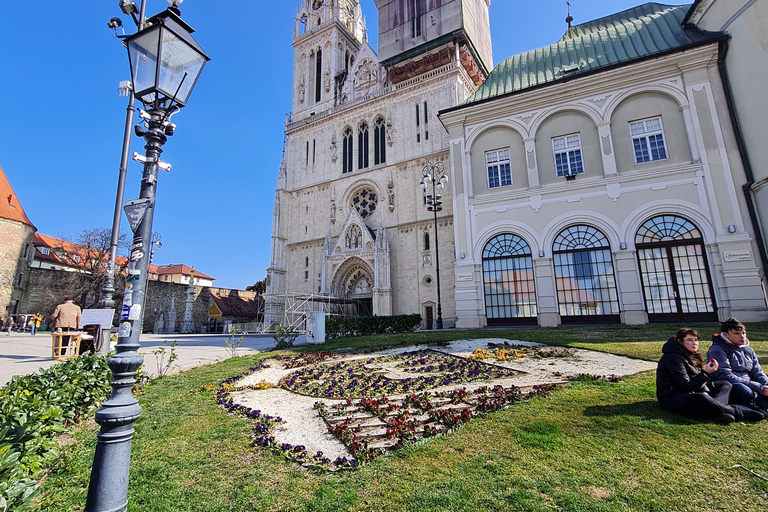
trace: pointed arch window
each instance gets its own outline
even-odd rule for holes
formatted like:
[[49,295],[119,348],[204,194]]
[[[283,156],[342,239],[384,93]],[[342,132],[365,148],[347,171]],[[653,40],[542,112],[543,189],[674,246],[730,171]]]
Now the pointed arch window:
[[593,227],[585,225],[574,225],[563,230],[555,239],[553,246],[553,256],[559,309],[564,321],[569,317],[571,321],[585,320],[593,322],[597,318],[608,321],[618,321],[619,307],[618,297],[609,240],[602,232]]
[[492,238],[485,246],[482,257],[484,294],[486,315],[489,325],[499,325],[515,323],[532,323],[537,316],[537,310],[534,273],[530,247],[525,240],[515,234],[505,233]]
[[430,250],[430,239],[429,232],[425,232],[424,235],[424,250],[426,251]]
[[351,128],[347,127],[344,132],[343,141],[343,156],[342,160],[343,168],[343,173],[351,173],[353,169],[352,165],[353,159],[353,133]]
[[374,165],[384,164],[386,161],[386,142],[385,123],[383,117],[379,116],[375,121],[374,136]]
[[369,135],[368,126],[366,122],[360,124],[358,131],[358,169],[365,169],[369,167]]

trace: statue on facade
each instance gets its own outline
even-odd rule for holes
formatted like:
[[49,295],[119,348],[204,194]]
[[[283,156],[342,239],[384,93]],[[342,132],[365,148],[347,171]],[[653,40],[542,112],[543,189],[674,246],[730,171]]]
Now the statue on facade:
[[337,162],[337,143],[335,134],[333,134],[332,137],[330,146],[331,152],[331,158],[333,162]]
[[303,76],[299,84],[299,99],[300,103],[304,103],[305,91],[304,79]]

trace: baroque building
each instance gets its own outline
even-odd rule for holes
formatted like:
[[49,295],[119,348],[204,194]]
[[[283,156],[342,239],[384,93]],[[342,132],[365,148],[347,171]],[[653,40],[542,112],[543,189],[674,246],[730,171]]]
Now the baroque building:
[[[750,199],[756,180],[746,172],[722,64],[731,35],[721,30],[730,19],[732,28],[747,31],[733,38],[735,49],[754,50],[757,42],[750,34],[765,33],[765,4],[722,0],[679,6],[651,3],[568,28],[559,42],[507,58],[492,71],[483,85],[462,105],[443,110],[439,117],[449,131],[456,250],[455,295],[457,327],[529,323],[547,326],[584,322],[625,323],[715,321],[734,316],[744,321],[765,321],[768,317],[764,287],[763,250]],[[764,50],[730,57],[734,72],[740,68],[746,82],[736,79],[736,108],[752,108],[750,94],[765,98],[764,85],[756,86],[766,67],[754,71],[746,62],[765,61]],[[750,115],[746,125],[761,131],[749,135],[759,139],[765,120],[758,115],[765,105],[755,105],[757,115]],[[708,16],[714,21],[705,30],[690,23]],[[733,15],[751,12],[755,20]]]
[[294,63],[292,110],[286,122],[283,158],[278,172],[273,219],[271,261],[267,272],[266,325],[280,321],[289,295],[296,294],[363,306],[358,311],[376,315],[421,313],[428,328],[435,317],[437,301],[435,252],[439,249],[443,309],[447,326],[453,325],[454,230],[450,180],[445,190],[445,206],[438,218],[438,234],[420,184],[425,166],[443,161],[450,177],[448,134],[435,116],[438,111],[457,106],[475,92],[492,67],[488,0],[378,0],[379,54],[368,44],[365,20],[358,0],[301,0],[293,31]]

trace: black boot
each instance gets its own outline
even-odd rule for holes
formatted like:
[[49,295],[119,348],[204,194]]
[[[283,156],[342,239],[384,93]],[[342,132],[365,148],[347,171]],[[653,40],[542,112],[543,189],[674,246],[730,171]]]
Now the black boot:
[[741,405],[730,405],[734,410],[736,414],[735,416],[737,420],[742,421],[760,421],[768,419],[768,414],[765,413],[757,409],[753,409],[749,407]]

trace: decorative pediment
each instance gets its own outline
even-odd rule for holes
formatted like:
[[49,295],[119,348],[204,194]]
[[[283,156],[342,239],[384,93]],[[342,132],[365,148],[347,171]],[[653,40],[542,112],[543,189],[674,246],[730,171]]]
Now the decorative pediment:
[[375,245],[375,239],[373,235],[366,226],[362,218],[355,208],[350,208],[349,213],[333,250],[333,254],[359,253],[359,252],[372,250]]

